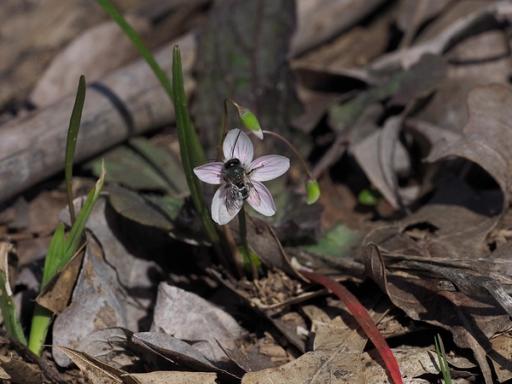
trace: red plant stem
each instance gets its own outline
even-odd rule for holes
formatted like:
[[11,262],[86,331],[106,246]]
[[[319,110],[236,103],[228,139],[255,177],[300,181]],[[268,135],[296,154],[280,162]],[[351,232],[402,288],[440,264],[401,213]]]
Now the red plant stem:
[[403,382],[398,363],[387,343],[385,339],[379,331],[376,326],[365,307],[359,301],[354,295],[343,286],[325,275],[320,274],[303,270],[299,270],[301,274],[312,282],[319,284],[323,286],[337,296],[344,304],[367,336],[371,341],[382,359],[389,377],[393,384],[402,384]]

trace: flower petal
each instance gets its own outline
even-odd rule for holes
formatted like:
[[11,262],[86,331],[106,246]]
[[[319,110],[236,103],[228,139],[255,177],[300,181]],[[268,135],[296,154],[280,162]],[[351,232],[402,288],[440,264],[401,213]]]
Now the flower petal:
[[200,166],[194,168],[193,170],[196,176],[202,181],[209,184],[221,184],[222,180],[222,176],[223,162],[210,162],[212,163],[207,163]]
[[223,145],[223,150],[225,161],[234,158],[238,158],[244,166],[248,166],[252,160],[254,154],[253,145],[247,134],[242,131],[238,129],[231,129],[227,134],[224,140]]
[[247,201],[256,211],[265,216],[271,216],[275,214],[276,210],[275,204],[272,196],[269,190],[265,186],[265,185],[257,181],[253,181],[252,184]]
[[274,179],[282,175],[289,169],[290,165],[290,160],[284,156],[276,155],[265,155],[254,160],[250,165],[248,170],[249,176],[251,180],[262,181],[266,181]]
[[220,225],[224,225],[231,221],[239,212],[243,204],[243,200],[236,199],[234,194],[232,193],[232,189],[228,185],[224,184],[217,190],[212,200],[211,211],[212,218],[216,223]]

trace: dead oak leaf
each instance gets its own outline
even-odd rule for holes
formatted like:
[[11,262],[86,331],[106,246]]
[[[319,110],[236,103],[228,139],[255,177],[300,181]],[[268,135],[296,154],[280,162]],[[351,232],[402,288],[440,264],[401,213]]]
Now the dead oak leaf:
[[435,145],[427,160],[434,161],[450,156],[459,156],[467,159],[479,165],[491,175],[497,182],[504,194],[503,206],[507,208],[512,190],[512,91],[510,87],[499,84],[491,84],[473,89],[468,96],[467,102],[469,114],[469,119],[463,130],[463,135],[457,140],[449,142],[445,141]]

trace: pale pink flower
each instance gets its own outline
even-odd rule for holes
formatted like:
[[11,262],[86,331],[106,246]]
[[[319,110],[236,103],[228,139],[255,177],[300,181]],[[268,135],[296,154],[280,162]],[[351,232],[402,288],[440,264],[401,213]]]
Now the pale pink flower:
[[270,192],[262,182],[274,179],[282,175],[289,169],[290,163],[288,158],[278,155],[266,155],[253,160],[254,151],[252,142],[244,132],[238,129],[232,129],[226,135],[223,144],[224,161],[208,163],[194,168],[194,172],[201,181],[211,184],[221,184],[213,198],[211,208],[212,220],[221,225],[226,224],[236,216],[246,200],[258,213],[267,216],[273,216],[276,211],[275,203]]

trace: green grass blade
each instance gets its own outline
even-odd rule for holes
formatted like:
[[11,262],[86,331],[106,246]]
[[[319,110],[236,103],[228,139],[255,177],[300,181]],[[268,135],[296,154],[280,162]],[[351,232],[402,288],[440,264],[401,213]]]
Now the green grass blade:
[[65,158],[65,178],[69,210],[72,224],[75,220],[75,213],[73,204],[72,181],[72,171],[77,140],[85,98],[86,88],[85,78],[82,74],[80,77],[74,104],[70,120],[67,134]]
[[102,7],[119,26],[136,48],[141,56],[142,56],[150,67],[161,84],[169,96],[172,96],[171,84],[165,72],[158,63],[149,49],[147,49],[138,33],[136,32],[112,3],[108,0],[97,0],[98,4]]
[[452,384],[452,380],[447,360],[443,342],[439,334],[437,334],[434,339],[435,347],[436,352],[438,359],[439,368],[443,377],[444,384]]
[[[191,172],[193,167],[203,164],[206,160],[203,149],[198,140],[196,131],[193,126],[188,112],[187,99],[185,90],[182,66],[181,55],[179,47],[175,46],[173,50],[172,71],[172,88],[173,92],[172,94],[175,108],[176,122],[178,129],[178,135],[180,135],[180,131],[185,141],[186,149],[190,160]],[[183,149],[180,142],[180,150]]]
[[105,178],[105,170],[103,165],[102,168],[102,172],[94,188],[89,193],[84,204],[79,213],[74,224],[71,229],[66,238],[66,247],[63,259],[59,261],[59,269],[65,265],[73,256],[79,248],[85,227],[87,221],[98,198],[103,187]]
[[12,296],[8,275],[8,254],[11,248],[11,245],[5,243],[0,246],[0,308],[7,333],[10,337],[24,345],[28,344],[27,343],[23,330],[16,313],[16,308]]
[[4,325],[8,335],[15,340],[26,346],[27,342],[23,330],[19,321],[16,314],[16,308],[11,296],[5,291],[6,284],[8,284],[5,273],[2,271],[0,274],[0,287],[2,287],[2,293],[0,296],[0,307],[4,321]]
[[198,180],[193,173],[193,168],[197,165],[202,164],[199,160],[200,154],[195,146],[192,138],[194,131],[188,112],[187,103],[187,98],[185,93],[184,86],[180,52],[179,47],[175,47],[173,51],[172,81],[173,87],[173,97],[176,115],[176,120],[178,136],[183,167],[194,205],[202,221],[205,230],[210,239],[214,244],[219,242],[218,234],[204,202],[200,185]]
[[205,230],[211,241],[216,245],[219,241],[219,236],[204,204],[199,184],[192,171],[194,167],[207,161],[204,152],[200,143],[196,132],[192,127],[191,121],[187,109],[187,104],[183,81],[183,75],[179,48],[175,48],[173,54],[173,82],[171,87],[171,82],[150,51],[145,46],[137,32],[131,26],[109,0],[97,0],[98,4],[103,8],[120,27],[127,36],[132,42],[138,51],[148,64],[175,106],[176,120],[182,160],[182,164],[184,168],[187,181],[192,197],[195,206],[202,220]]
[[65,240],[65,227],[63,223],[60,223],[57,227],[51,240],[47,253],[43,270],[43,275],[41,283],[40,290],[42,291],[48,283],[57,273],[60,262],[64,257],[65,247],[66,249]]
[[[171,100],[171,103],[173,100],[173,88],[170,81],[165,72],[158,63],[150,50],[146,48],[139,34],[135,31],[121,14],[109,0],[96,0],[99,4],[111,17],[119,26],[131,41],[140,54],[145,60],[152,70]],[[205,162],[206,158],[202,147],[195,131],[189,133],[192,150],[191,158],[193,167]]]
[[[76,220],[66,237],[63,223],[59,224],[52,238],[45,261],[40,291],[42,291],[45,287],[71,259],[78,249],[81,243],[85,225],[99,196],[103,186],[105,177],[104,166],[102,173],[95,186],[89,193],[84,204],[76,218]],[[32,321],[28,346],[31,351],[39,356],[41,353],[52,320],[53,314],[48,310],[36,304]]]

